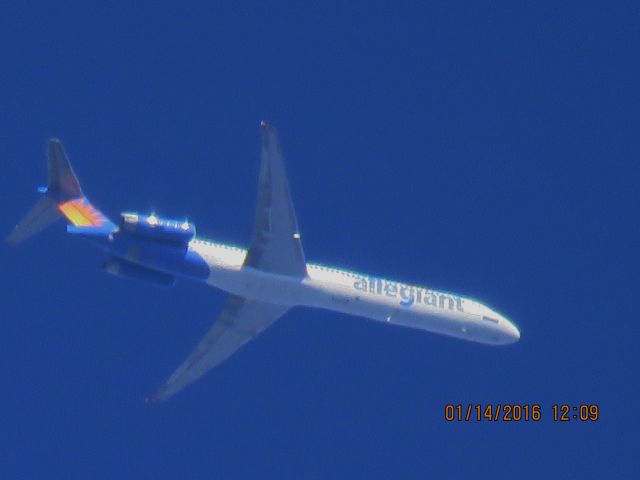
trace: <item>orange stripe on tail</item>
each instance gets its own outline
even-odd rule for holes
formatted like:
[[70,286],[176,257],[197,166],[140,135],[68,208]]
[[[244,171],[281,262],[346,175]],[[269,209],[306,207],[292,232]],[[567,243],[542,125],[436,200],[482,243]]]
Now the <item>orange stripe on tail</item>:
[[58,208],[63,215],[75,226],[89,226],[100,227],[107,221],[103,214],[90,204],[86,198],[78,198],[59,204]]

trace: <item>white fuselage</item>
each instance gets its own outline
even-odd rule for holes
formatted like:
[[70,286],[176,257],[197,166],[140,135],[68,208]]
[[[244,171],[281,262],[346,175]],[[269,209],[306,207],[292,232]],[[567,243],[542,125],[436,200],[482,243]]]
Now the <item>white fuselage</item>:
[[519,330],[506,318],[481,303],[458,295],[392,281],[341,269],[307,263],[307,278],[298,278],[264,272],[243,266],[247,250],[201,239],[193,239],[188,247],[200,255],[208,264],[211,272],[207,281],[210,285],[233,294],[259,301],[284,305],[316,307],[359,316],[391,324],[415,328],[471,341],[494,345],[514,343],[520,338]]

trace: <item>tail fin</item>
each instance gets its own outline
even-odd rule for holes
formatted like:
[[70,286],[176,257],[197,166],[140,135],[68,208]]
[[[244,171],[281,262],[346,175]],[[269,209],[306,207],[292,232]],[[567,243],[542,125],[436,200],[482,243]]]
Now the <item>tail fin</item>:
[[51,193],[55,192],[59,194],[62,200],[82,197],[83,195],[79,182],[65,153],[61,142],[57,139],[50,139],[48,143],[48,179],[47,192]]
[[63,216],[75,227],[96,227],[101,229],[110,230],[116,227],[112,222],[92,205],[84,196],[79,182],[59,140],[50,138],[48,145],[48,184],[46,189],[39,189],[44,195],[14,229],[6,239],[8,243],[15,245],[38,233]]

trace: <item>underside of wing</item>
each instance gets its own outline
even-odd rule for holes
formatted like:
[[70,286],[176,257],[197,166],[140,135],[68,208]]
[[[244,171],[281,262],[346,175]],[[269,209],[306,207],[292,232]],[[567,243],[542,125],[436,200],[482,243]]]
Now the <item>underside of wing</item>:
[[221,363],[242,346],[256,336],[285,313],[291,307],[254,301],[233,295],[227,301],[220,316],[188,358],[179,366],[164,385],[152,396],[147,400],[156,402],[165,400],[196,380],[209,370]]
[[253,237],[244,265],[253,268],[277,274],[300,276],[306,276],[306,264],[295,212],[291,198],[287,176],[276,130],[262,121],[262,154]]

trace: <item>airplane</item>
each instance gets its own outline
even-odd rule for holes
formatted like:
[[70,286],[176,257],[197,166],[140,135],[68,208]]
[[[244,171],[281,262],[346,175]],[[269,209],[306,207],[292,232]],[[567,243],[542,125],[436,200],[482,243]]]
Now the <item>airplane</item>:
[[185,220],[175,220],[131,212],[121,213],[118,223],[113,222],[87,199],[59,140],[51,138],[48,143],[48,184],[38,189],[43,196],[7,237],[8,242],[15,245],[34,235],[61,218],[66,218],[68,234],[87,239],[104,249],[108,255],[103,267],[107,273],[164,286],[172,286],[177,278],[198,280],[229,293],[220,315],[195,349],[147,401],[154,402],[164,401],[218,365],[294,307],[303,306],[335,311],[362,317],[392,325],[398,325],[490,345],[512,344],[520,339],[520,332],[509,319],[485,305],[470,298],[421,286],[411,285],[349,270],[306,262],[281,148],[275,128],[261,121],[261,161],[253,233],[248,250],[197,237],[194,224]]

